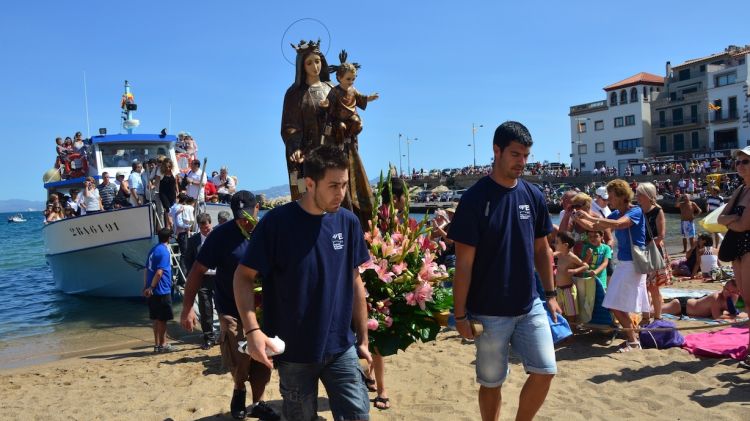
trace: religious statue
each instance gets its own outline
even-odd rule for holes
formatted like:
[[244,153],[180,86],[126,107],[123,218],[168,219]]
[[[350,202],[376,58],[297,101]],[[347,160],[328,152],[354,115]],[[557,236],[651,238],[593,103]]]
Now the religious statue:
[[[345,51],[339,56],[342,65],[329,67],[319,47],[321,42],[301,41],[297,46],[292,45],[297,52],[295,82],[286,92],[282,117],[281,134],[286,146],[286,154],[292,200],[296,200],[305,190],[301,164],[307,152],[317,146],[324,144],[335,144],[346,152],[349,162],[349,182],[347,194],[342,205],[353,212],[359,217],[363,230],[368,230],[368,222],[372,216],[373,208],[373,194],[361,159],[358,153],[358,135],[363,128],[355,107],[365,109],[368,102],[379,98],[377,94],[366,96],[359,93],[352,87],[359,65],[345,62],[347,56]],[[339,85],[333,88],[329,76],[331,72],[336,72]]]

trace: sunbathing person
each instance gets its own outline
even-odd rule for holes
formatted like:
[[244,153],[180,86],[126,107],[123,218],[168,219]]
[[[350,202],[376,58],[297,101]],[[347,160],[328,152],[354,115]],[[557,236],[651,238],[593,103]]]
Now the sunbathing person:
[[739,296],[739,290],[734,279],[726,282],[722,290],[699,298],[679,297],[662,306],[662,313],[680,316],[711,318],[717,320],[726,319],[747,318],[747,312],[739,313],[736,308],[736,303]]

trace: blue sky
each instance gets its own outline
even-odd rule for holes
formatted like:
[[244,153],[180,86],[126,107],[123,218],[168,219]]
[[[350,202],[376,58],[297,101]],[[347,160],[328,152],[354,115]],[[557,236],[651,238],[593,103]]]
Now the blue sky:
[[[746,10],[746,2],[726,0],[719,9],[704,2],[677,6],[670,2],[480,2],[466,1],[394,2],[263,2],[246,0],[213,2],[179,1],[58,1],[8,2],[0,16],[0,42],[2,46],[0,128],[7,148],[0,175],[5,181],[0,198],[44,199],[40,176],[55,162],[54,138],[86,130],[83,77],[86,71],[91,132],[106,126],[110,134],[119,132],[119,103],[124,79],[130,80],[138,104],[139,132],[157,132],[168,125],[170,105],[172,109],[171,131],[189,130],[199,142],[199,156],[208,156],[209,170],[225,164],[239,177],[241,188],[260,189],[286,183],[284,149],[279,133],[283,94],[294,79],[294,67],[285,61],[281,50],[294,57],[288,41],[322,37],[330,62],[335,62],[342,47],[362,66],[355,86],[363,93],[379,92],[381,97],[361,113],[365,128],[360,137],[360,152],[371,177],[399,160],[398,133],[417,139],[409,147],[412,167],[429,169],[471,165],[471,123],[485,125],[476,134],[477,163],[489,163],[493,128],[508,119],[524,122],[536,140],[532,151],[534,160],[570,161],[568,106],[604,99],[602,87],[642,71],[663,75],[666,60],[674,64],[723,50],[728,44],[749,44],[746,14],[732,12]],[[304,17],[324,21],[332,40],[319,25],[306,21],[292,28],[282,48],[282,34],[290,23]],[[404,136],[401,154],[407,154]]]

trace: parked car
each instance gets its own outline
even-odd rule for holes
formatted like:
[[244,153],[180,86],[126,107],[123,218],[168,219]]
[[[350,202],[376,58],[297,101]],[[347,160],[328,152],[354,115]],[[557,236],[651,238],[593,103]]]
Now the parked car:
[[452,201],[459,201],[464,193],[465,193],[467,189],[460,189],[462,190],[457,190],[453,192],[453,194],[451,198]]

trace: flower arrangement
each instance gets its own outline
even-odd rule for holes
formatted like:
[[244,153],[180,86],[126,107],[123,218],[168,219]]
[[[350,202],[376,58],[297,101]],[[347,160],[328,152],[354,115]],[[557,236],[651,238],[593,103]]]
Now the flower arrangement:
[[369,320],[368,325],[371,348],[375,348],[383,356],[392,355],[418,341],[426,342],[434,340],[441,327],[435,319],[437,313],[451,309],[453,302],[451,289],[442,286],[442,282],[449,279],[451,275],[445,267],[436,263],[436,253],[445,250],[445,244],[431,240],[427,215],[420,222],[408,217],[408,191],[405,209],[397,210],[392,194],[388,203],[382,203],[382,191],[386,187],[393,192],[390,182],[384,183],[382,173],[376,195],[376,203],[365,239],[369,249],[371,261],[359,267],[368,295],[367,300]]

